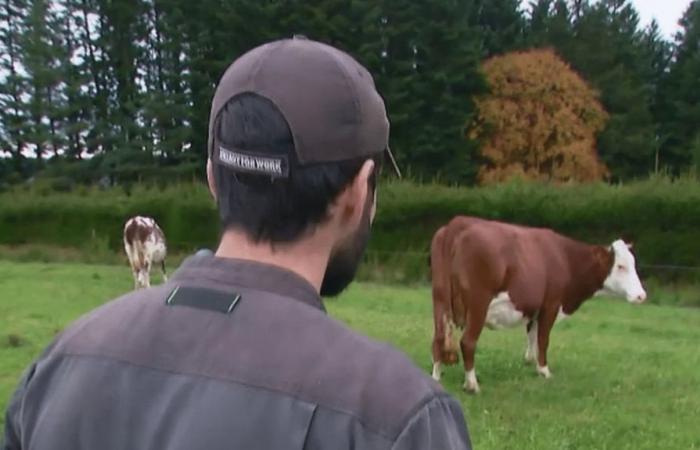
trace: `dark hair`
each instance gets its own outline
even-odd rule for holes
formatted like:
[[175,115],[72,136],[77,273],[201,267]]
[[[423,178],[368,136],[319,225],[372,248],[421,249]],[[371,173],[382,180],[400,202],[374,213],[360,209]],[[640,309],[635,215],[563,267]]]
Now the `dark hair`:
[[[266,175],[235,173],[224,166],[214,164],[213,171],[220,220],[224,229],[235,229],[245,232],[254,242],[267,241],[274,243],[292,242],[327,219],[328,208],[342,190],[348,186],[359,172],[367,157],[337,162],[299,166],[295,153],[293,139],[287,122],[276,106],[266,98],[250,93],[234,97],[225,105],[216,121],[214,133],[221,144],[235,147],[242,150],[257,151],[263,149],[266,153],[288,155],[290,169],[289,178],[272,179]],[[381,153],[373,158],[377,166],[370,179],[370,195],[374,194]]]

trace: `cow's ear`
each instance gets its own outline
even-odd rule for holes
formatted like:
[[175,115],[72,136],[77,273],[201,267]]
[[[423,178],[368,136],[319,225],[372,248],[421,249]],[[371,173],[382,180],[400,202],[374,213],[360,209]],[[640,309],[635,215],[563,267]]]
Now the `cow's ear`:
[[602,246],[598,246],[594,248],[594,253],[596,258],[602,265],[607,266],[611,265],[614,258],[614,250],[612,246],[608,246],[606,247]]
[[625,242],[626,246],[627,244],[628,249],[632,250],[634,245],[633,242]]

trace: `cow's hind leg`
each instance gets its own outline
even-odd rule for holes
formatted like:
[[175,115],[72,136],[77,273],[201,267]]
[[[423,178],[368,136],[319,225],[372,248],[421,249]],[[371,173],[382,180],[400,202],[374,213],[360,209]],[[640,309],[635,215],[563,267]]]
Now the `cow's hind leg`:
[[441,363],[438,361],[433,360],[432,377],[435,381],[440,381],[441,377]]
[[144,267],[142,268],[143,282],[143,287],[148,288],[150,287],[150,273],[152,268],[152,264],[150,260],[147,260]]
[[488,295],[473,296],[469,299],[470,307],[467,313],[467,324],[466,329],[461,338],[460,344],[464,362],[465,372],[465,381],[463,387],[467,392],[478,393],[480,389],[476,375],[474,359],[478,340],[483,329],[490,299],[489,300]]
[[134,268],[132,268],[132,273],[134,280],[134,289],[139,289],[140,287],[140,275],[138,270]]
[[537,330],[537,372],[545,378],[549,378],[552,376],[547,363],[547,352],[551,330],[557,315],[557,310],[552,310],[550,311],[544,311],[539,315]]
[[134,289],[139,289],[139,272],[134,262],[135,260],[135,256],[132,252],[131,246],[125,239],[124,244],[125,252],[126,252],[130,268],[131,268],[132,274],[134,281]]
[[533,319],[528,322],[526,326],[527,338],[527,346],[524,358],[526,362],[530,363],[534,363],[537,358],[537,336],[538,324],[536,319]]
[[165,259],[164,258],[161,262],[161,268],[163,277],[163,281],[166,282],[168,280],[165,263]]
[[441,375],[441,358],[442,352],[440,343],[436,337],[434,337],[432,347],[432,361],[433,365],[432,370],[432,378],[437,381],[440,381]]
[[458,363],[458,358],[457,347],[453,337],[455,327],[453,322],[447,318],[447,315],[440,312],[441,318],[436,318],[436,324],[432,347],[432,361],[433,365],[432,378],[439,382],[441,375],[441,364],[452,365]]
[[437,381],[440,381],[441,372],[440,367],[443,357],[443,351],[445,343],[444,338],[445,334],[444,325],[442,318],[444,314],[442,305],[435,300],[433,301],[434,323],[434,334],[431,348],[433,369],[432,370],[432,378]]

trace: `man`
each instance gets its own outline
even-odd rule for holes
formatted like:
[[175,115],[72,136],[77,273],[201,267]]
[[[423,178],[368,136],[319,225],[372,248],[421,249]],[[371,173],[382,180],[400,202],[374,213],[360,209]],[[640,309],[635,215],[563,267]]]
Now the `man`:
[[217,203],[223,231],[215,256],[203,252],[187,260],[166,284],[126,295],[88,314],[63,333],[28,371],[7,410],[5,449],[455,449],[471,448],[460,405],[397,351],[358,335],[326,315],[320,295],[336,296],[351,282],[366,245],[376,206],[375,186],[382,155],[387,155],[389,127],[384,104],[369,73],[346,53],[301,37],[264,44],[239,58],[226,71],[216,91],[210,115],[208,177],[210,189]]

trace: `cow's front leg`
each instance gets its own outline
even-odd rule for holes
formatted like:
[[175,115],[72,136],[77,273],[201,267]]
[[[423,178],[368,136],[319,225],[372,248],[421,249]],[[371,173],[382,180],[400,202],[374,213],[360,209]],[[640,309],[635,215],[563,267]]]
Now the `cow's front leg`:
[[550,378],[552,375],[547,362],[547,352],[549,341],[549,336],[556,317],[557,311],[556,309],[552,310],[543,310],[541,313],[537,323],[537,373],[546,378]]

